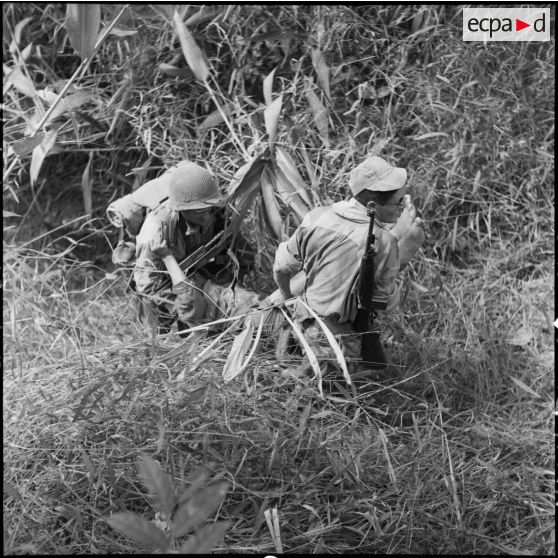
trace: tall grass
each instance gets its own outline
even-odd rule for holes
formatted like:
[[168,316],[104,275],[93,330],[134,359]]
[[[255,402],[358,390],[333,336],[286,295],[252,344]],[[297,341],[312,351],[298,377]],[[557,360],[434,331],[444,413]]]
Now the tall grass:
[[[208,162],[225,185],[244,160],[225,125],[200,126],[216,109],[206,89],[194,79],[164,18],[147,4],[129,10],[120,28],[140,32],[107,40],[81,86],[97,89],[100,101],[84,110],[102,130],[80,115],[58,135],[61,152],[46,158],[37,186],[30,188],[25,158],[5,185],[5,208],[27,217],[21,226],[4,231],[4,549],[6,553],[113,553],[146,550],[112,530],[103,518],[125,509],[156,520],[136,469],[142,453],[159,461],[177,485],[189,486],[191,472],[204,464],[213,482],[226,480],[232,487],[215,517],[233,522],[220,549],[229,552],[338,552],[510,554],[554,554],[554,495],[552,301],[554,43],[462,43],[460,11],[454,6],[221,6],[204,8],[191,29],[212,68],[213,86],[246,150],[256,153],[265,145],[262,80],[277,66],[272,92],[285,94],[276,143],[291,153],[316,205],[344,198],[348,171],[372,149],[409,170],[412,193],[426,223],[427,243],[402,279],[402,313],[384,324],[387,348],[397,374],[352,393],[324,362],[324,398],[312,378],[294,378],[300,356],[276,360],[272,341],[264,343],[241,378],[225,385],[220,377],[232,340],[232,331],[199,362],[193,361],[213,339],[203,332],[185,340],[153,336],[141,328],[126,288],[127,273],[115,274],[98,255],[108,251],[107,231],[100,219],[82,227],[45,231],[83,214],[80,183],[83,170],[93,151],[93,215],[101,219],[106,202],[185,156]],[[68,78],[80,62],[63,44],[62,15],[57,5],[7,5],[2,8],[12,24],[32,15],[23,37],[41,45],[41,54],[28,61],[29,73]],[[269,291],[273,245],[255,211],[246,224],[246,233],[259,248],[258,268],[250,283]],[[5,142],[16,140],[30,101],[13,91],[6,99]],[[308,77],[329,118],[326,141],[308,102]],[[321,91],[311,48],[320,50],[329,69],[330,100]],[[161,71],[162,62],[180,69],[178,77]],[[107,6],[102,13],[108,22],[118,6]],[[75,243],[96,243],[96,248],[75,247]]]

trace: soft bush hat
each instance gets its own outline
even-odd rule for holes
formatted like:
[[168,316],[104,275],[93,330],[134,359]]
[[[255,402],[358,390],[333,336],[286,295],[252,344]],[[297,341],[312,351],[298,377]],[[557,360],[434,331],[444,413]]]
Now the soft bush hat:
[[354,196],[366,189],[373,191],[383,192],[400,189],[404,186],[407,179],[407,171],[403,168],[391,166],[388,162],[378,156],[371,156],[358,165],[350,174],[349,179],[349,188]]
[[210,172],[198,165],[192,162],[187,161],[182,163],[173,170],[170,177],[169,190],[169,206],[173,209],[179,211],[201,209],[208,208],[222,203],[222,199],[220,195],[216,181]]

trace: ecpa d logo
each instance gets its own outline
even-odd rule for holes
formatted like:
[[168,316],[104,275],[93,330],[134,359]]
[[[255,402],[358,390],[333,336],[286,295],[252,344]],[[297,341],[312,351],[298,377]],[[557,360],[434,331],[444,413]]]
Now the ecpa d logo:
[[506,41],[550,41],[550,8],[538,8],[534,7],[522,8],[477,8],[463,8],[463,41],[495,41],[499,42]]

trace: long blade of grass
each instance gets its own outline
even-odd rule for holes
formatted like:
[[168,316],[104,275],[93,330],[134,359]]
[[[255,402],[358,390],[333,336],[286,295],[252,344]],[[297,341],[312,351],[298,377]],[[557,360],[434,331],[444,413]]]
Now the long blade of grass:
[[317,358],[314,352],[298,326],[288,315],[283,308],[279,308],[292,328],[293,331],[300,341],[311,365],[315,376],[318,380],[318,385],[320,396],[323,397],[322,374]]
[[352,383],[343,353],[335,337],[325,323],[316,312],[311,309],[308,305],[301,297],[297,297],[297,301],[301,303],[312,315],[323,331],[327,339],[335,354],[338,363],[343,373],[345,380],[350,387]]
[[264,109],[264,118],[266,130],[269,136],[269,140],[270,146],[275,141],[277,130],[277,128],[281,110],[283,96],[281,95]]
[[89,58],[93,54],[99,31],[101,16],[101,11],[100,4],[90,3],[80,4],[68,3],[66,11],[66,24],[68,36],[70,43],[78,55],[83,59]]
[[327,108],[322,103],[312,88],[313,86],[311,80],[307,79],[307,85],[305,95],[310,106],[313,117],[313,120],[320,135],[326,146],[329,144],[329,121]]
[[283,173],[289,184],[291,191],[295,191],[309,208],[312,208],[312,202],[308,192],[308,188],[301,176],[292,157],[281,147],[277,146],[276,151],[276,160],[278,168]]
[[204,84],[209,76],[209,69],[202,52],[192,35],[184,23],[179,11],[175,9],[173,16],[173,20],[174,28],[177,34],[187,63],[197,79]]
[[314,48],[312,50],[312,62],[322,89],[328,99],[331,99],[330,87],[329,74],[330,70],[325,60],[323,53],[320,49]]
[[89,155],[89,159],[87,164],[82,174],[81,183],[84,205],[85,212],[91,219],[92,215],[92,182],[91,178],[90,173],[91,164],[93,159],[93,151],[91,151]]
[[223,369],[223,379],[225,383],[231,381],[242,372],[242,364],[244,357],[248,351],[254,328],[253,320],[246,320],[244,328],[237,336],[234,340]]
[[57,133],[56,131],[51,131],[46,134],[44,139],[41,144],[34,148],[32,153],[30,169],[30,175],[31,185],[35,184],[45,158],[53,147],[56,141]]
[[268,226],[270,232],[275,239],[283,240],[283,221],[281,217],[278,204],[275,195],[275,187],[276,179],[271,167],[267,167],[262,171],[261,182],[261,192],[263,200],[263,208],[265,215],[265,221]]
[[272,83],[275,72],[277,68],[274,68],[266,77],[263,81],[263,93],[266,107],[269,107],[272,103]]

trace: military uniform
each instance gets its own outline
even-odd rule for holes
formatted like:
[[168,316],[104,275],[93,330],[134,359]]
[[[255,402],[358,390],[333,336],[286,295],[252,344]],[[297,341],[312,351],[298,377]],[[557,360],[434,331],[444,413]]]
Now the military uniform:
[[[301,271],[305,274],[305,281],[301,297],[326,323],[338,339],[347,358],[359,360],[360,356],[360,335],[353,330],[352,325],[357,309],[356,292],[361,260],[365,249],[369,223],[366,209],[355,198],[325,207],[315,208],[307,214],[303,221],[289,240],[280,244],[276,252],[274,268],[292,276]],[[390,311],[398,305],[399,293],[395,280],[400,267],[398,244],[384,223],[376,219],[374,229],[376,241],[374,305],[378,309]],[[313,317],[302,304],[296,303],[294,316],[307,328]]]

